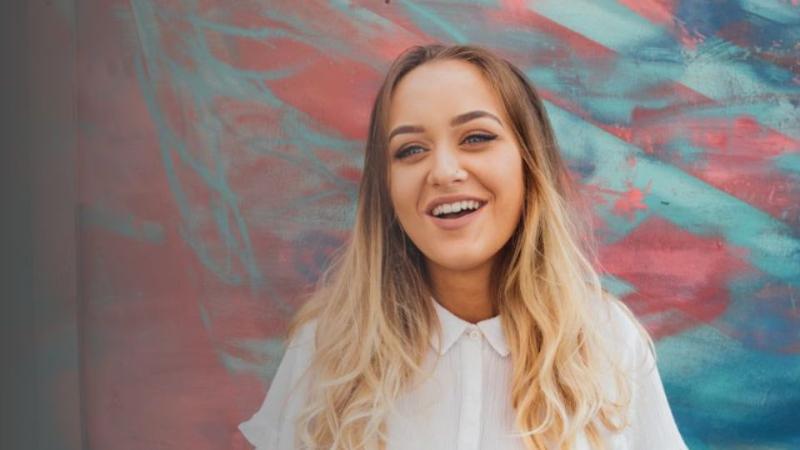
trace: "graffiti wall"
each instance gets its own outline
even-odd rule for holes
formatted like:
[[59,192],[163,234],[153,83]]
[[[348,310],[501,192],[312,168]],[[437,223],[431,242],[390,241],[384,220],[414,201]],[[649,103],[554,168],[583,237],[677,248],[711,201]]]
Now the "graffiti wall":
[[88,0],[77,3],[78,224],[80,349],[84,449],[249,449],[235,427],[258,408],[280,358],[286,323],[351,227],[371,102],[389,62],[410,45],[433,42],[480,44],[515,62],[541,90],[564,153],[590,200],[607,287],[628,303],[657,340],[659,365],[678,425],[692,450],[731,449],[785,450],[800,448],[800,7],[797,1],[578,0],[494,1],[348,1]]

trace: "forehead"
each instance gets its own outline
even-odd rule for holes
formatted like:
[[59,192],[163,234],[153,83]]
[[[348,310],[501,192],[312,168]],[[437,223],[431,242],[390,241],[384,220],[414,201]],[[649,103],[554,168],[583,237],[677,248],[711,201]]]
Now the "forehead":
[[457,60],[445,60],[425,63],[406,74],[396,86],[391,98],[389,113],[389,126],[407,123],[423,125],[427,122],[447,122],[454,116],[468,111],[483,110],[493,113],[504,120],[502,104],[497,94],[478,67],[468,62]]

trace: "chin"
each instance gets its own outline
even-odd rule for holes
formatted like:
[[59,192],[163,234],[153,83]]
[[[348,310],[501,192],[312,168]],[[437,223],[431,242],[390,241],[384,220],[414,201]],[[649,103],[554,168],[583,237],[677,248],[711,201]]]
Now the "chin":
[[467,271],[475,269],[489,263],[493,258],[493,254],[481,252],[470,252],[460,251],[458,252],[437,252],[434,254],[425,254],[426,259],[430,262],[444,269],[452,271]]

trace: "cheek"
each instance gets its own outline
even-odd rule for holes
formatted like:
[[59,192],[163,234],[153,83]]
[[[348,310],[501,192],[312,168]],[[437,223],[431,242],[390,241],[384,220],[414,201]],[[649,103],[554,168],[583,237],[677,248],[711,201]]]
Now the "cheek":
[[497,199],[503,208],[511,208],[510,211],[521,208],[524,197],[523,163],[516,148],[495,159],[491,165],[486,165],[489,171],[489,178],[493,185],[491,189],[497,197]]
[[394,208],[397,214],[401,220],[408,216],[409,213],[413,213],[416,208],[416,194],[413,182],[409,176],[402,171],[396,170],[390,171],[389,186],[390,197]]

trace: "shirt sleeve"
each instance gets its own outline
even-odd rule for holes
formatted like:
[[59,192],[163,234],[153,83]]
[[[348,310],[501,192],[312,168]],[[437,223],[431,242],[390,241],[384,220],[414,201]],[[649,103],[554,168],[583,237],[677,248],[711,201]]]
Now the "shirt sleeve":
[[313,342],[314,336],[313,325],[307,325],[298,332],[296,337],[290,342],[282,359],[265,398],[259,410],[249,419],[239,425],[239,429],[256,450],[288,450],[294,448],[294,422],[303,404],[306,395],[306,390],[301,378],[308,366],[313,348]]
[[624,432],[631,450],[687,450],[673,417],[663,386],[653,354],[639,330],[634,317],[617,306],[618,318],[626,323],[620,327],[625,330],[626,347],[631,350],[631,357],[628,361],[632,369],[631,402],[629,413],[630,425]]

